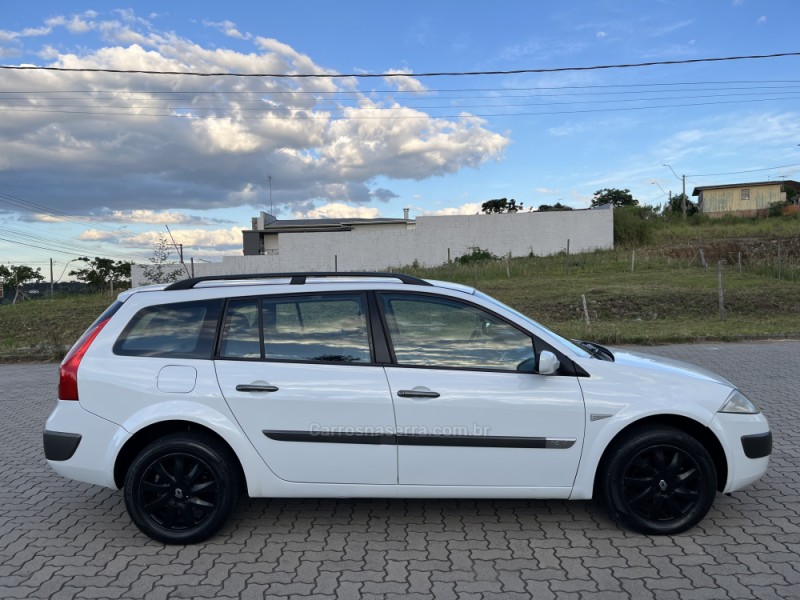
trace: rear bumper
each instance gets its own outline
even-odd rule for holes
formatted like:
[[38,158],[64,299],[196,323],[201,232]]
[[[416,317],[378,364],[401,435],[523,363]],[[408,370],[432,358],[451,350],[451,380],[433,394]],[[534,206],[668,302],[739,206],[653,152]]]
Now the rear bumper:
[[43,436],[43,442],[45,458],[52,461],[64,461],[69,459],[73,456],[79,445],[82,438],[81,434],[45,430]]
[[112,488],[116,488],[113,473],[117,453],[130,436],[128,432],[118,425],[100,417],[83,409],[78,401],[67,401],[59,400],[55,409],[47,420],[43,437],[44,453],[50,467],[59,474],[71,479]]

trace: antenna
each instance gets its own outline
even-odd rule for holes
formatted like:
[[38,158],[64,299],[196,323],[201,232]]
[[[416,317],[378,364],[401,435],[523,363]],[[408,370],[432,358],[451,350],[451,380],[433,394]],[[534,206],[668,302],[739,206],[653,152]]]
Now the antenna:
[[268,176],[269,189],[270,211],[270,215],[271,213],[274,217],[274,211],[272,197],[272,178],[271,174],[269,175]]
[[169,234],[172,241],[173,245],[178,253],[181,263],[186,271],[188,277],[191,277],[191,274],[183,259],[182,243],[179,248],[175,241],[173,236],[167,224],[164,224]]

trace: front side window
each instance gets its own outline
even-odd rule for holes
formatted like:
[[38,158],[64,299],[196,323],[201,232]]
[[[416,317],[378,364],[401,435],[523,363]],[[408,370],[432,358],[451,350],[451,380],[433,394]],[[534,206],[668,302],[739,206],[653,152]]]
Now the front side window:
[[137,312],[120,335],[112,349],[116,355],[187,358],[211,358],[213,350],[217,322],[222,302],[218,299],[201,301],[177,303],[149,306]]
[[741,189],[741,200],[744,201],[749,201],[750,199],[750,189]]
[[219,355],[224,358],[280,360],[343,363],[371,363],[371,353],[364,297],[359,294],[332,294],[326,295],[244,299],[229,302],[223,324]]
[[401,294],[386,294],[381,297],[397,365],[534,372],[534,355],[532,338],[496,316],[475,306],[449,299]]

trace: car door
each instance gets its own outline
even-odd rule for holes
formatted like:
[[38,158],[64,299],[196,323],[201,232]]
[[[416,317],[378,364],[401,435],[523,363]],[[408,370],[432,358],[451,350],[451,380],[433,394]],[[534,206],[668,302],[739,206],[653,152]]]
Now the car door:
[[397,426],[399,484],[454,486],[519,486],[549,488],[548,494],[566,493],[573,483],[581,453],[584,430],[584,402],[576,376],[537,375],[534,339],[526,332],[481,307],[460,300],[425,294],[381,293],[379,301],[389,335],[394,365],[385,367],[394,402]]
[[373,362],[366,312],[366,298],[361,292],[238,299],[229,301],[225,312],[215,364],[220,388],[239,424],[271,470],[280,478],[294,482],[393,484],[397,482],[396,449],[393,436],[394,412],[383,369]]

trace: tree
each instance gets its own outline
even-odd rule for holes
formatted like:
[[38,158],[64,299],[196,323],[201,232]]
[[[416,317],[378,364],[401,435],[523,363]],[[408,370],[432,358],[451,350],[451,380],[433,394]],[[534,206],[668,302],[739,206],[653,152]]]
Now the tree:
[[174,261],[170,261],[171,250],[167,238],[163,234],[159,234],[154,242],[153,254],[148,260],[151,264],[143,268],[142,274],[144,279],[147,283],[158,284],[172,283],[180,279],[182,272],[181,267]]
[[44,276],[41,273],[41,268],[36,268],[35,270],[31,267],[24,265],[10,265],[7,267],[4,265],[0,265],[0,283],[4,290],[4,295],[9,295],[11,290],[15,291],[14,303],[19,293],[25,285],[31,282],[39,282],[44,280]]
[[630,206],[637,206],[640,202],[633,198],[629,189],[622,190],[614,188],[604,188],[595,192],[591,202],[591,208],[598,207],[603,205],[610,204],[615,207]]
[[88,266],[81,269],[71,270],[68,274],[86,283],[92,291],[102,292],[109,288],[118,287],[126,285],[130,286],[131,262],[116,261],[106,258],[96,257],[92,260],[87,257],[80,257],[76,260],[83,262]]
[[666,216],[672,215],[681,216],[683,215],[683,202],[685,199],[686,211],[687,217],[698,213],[698,206],[690,200],[686,195],[681,193],[673,196],[670,199],[663,209],[663,214]]
[[538,209],[539,212],[558,211],[569,211],[574,209],[566,205],[562,205],[559,201],[554,205],[550,205],[544,204],[539,206]]
[[484,202],[481,207],[482,212],[486,214],[501,213],[514,213],[523,209],[523,203],[517,204],[515,199],[508,200],[507,198],[503,198],[499,199],[495,199]]

